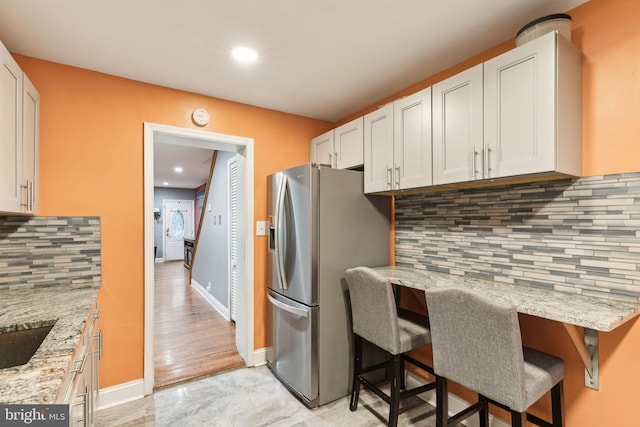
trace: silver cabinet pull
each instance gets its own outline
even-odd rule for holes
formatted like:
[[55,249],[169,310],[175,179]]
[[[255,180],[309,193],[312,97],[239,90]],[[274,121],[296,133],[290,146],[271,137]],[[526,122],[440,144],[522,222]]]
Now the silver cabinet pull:
[[88,355],[89,354],[85,354],[82,359],[73,360],[75,365],[74,368],[70,370],[70,372],[75,373],[82,373],[84,370],[86,363]]
[[476,161],[477,151],[475,146],[473,146],[472,149],[472,179],[475,179],[477,174]]
[[400,166],[398,165],[396,166],[395,167],[395,181],[396,189],[399,189],[400,187]]
[[490,165],[490,161],[491,155],[492,150],[488,144],[486,147],[486,178],[489,178],[491,175],[492,170]]
[[393,170],[392,172],[392,167],[389,167],[388,163],[386,166],[387,178],[387,182],[386,182],[389,189],[392,189],[392,176]]

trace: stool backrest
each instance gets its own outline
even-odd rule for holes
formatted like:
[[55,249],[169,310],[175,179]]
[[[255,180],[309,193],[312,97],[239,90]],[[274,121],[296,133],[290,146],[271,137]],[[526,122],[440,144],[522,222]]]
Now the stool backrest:
[[358,267],[346,270],[346,275],[350,297],[352,313],[352,324],[353,332],[370,342],[393,354],[401,353],[397,312],[391,283],[369,268],[365,267]]
[[433,367],[436,374],[447,378],[515,410],[524,410],[526,406],[526,391],[523,350],[516,307],[497,303],[465,290],[455,289],[435,289],[425,291],[432,337],[433,359]]

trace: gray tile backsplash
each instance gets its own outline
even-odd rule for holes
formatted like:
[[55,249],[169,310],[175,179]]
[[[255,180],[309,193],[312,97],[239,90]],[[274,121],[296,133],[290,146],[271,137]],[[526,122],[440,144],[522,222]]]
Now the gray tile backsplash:
[[413,267],[510,283],[552,288],[562,291],[635,302],[640,301],[640,172],[574,179],[474,189],[455,190],[430,194],[395,196],[395,259],[397,265]]
[[0,290],[30,287],[49,286],[70,283],[97,282],[101,281],[101,238],[99,217],[14,217],[0,217]]

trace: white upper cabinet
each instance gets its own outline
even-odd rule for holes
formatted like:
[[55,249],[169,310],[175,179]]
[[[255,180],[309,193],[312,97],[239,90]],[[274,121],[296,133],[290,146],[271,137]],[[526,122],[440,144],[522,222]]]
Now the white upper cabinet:
[[581,88],[581,52],[567,40],[556,33],[551,32],[484,63],[484,143],[487,148],[485,160],[487,173],[484,178],[504,177],[549,172],[580,176],[582,171],[581,142]]
[[22,110],[23,88],[23,72],[11,55],[0,42],[0,59],[2,67],[0,71],[0,212],[21,212],[21,207],[22,153]]
[[39,117],[40,97],[38,92],[26,75],[24,75],[23,86],[23,119],[22,174],[21,190],[22,192],[22,212],[33,214],[37,213],[37,195],[39,147]]
[[365,124],[364,135],[365,193],[407,189],[432,185],[431,134],[431,88],[427,88],[414,94],[396,101],[366,115],[364,119]]
[[467,181],[482,178],[483,126],[483,72],[482,63],[452,77],[433,85],[433,185]]
[[394,184],[396,189],[403,189],[414,188],[432,185],[432,128],[431,105],[432,88],[426,88],[414,94],[401,99],[394,102],[394,136],[393,140],[394,152]]
[[567,40],[552,32],[450,78],[433,86],[433,126],[434,184],[441,184],[546,173],[581,176],[581,151],[581,52]]
[[4,46],[0,42],[0,59],[2,66],[0,70],[0,212],[7,213],[18,213],[35,214],[37,210],[37,194],[38,172],[39,107],[40,99],[38,92]]
[[365,193],[387,191],[393,189],[394,154],[393,137],[393,104],[388,104],[381,108],[364,116],[364,189]]
[[312,139],[310,145],[310,159],[312,163],[323,165],[327,165],[331,167],[336,167],[334,156],[335,151],[334,146],[334,129]]
[[351,168],[363,165],[363,117],[359,117],[334,129],[335,165],[339,169]]

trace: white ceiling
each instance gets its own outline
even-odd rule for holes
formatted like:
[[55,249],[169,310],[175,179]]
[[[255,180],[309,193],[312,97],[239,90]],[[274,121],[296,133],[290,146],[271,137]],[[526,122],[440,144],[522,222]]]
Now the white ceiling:
[[[532,20],[548,14],[565,12],[587,0],[178,0],[0,0],[0,39],[11,52],[155,84],[328,121],[335,122],[436,73],[515,36],[517,30]],[[230,58],[230,50],[239,44],[254,47],[261,57],[255,64],[238,64]]]

